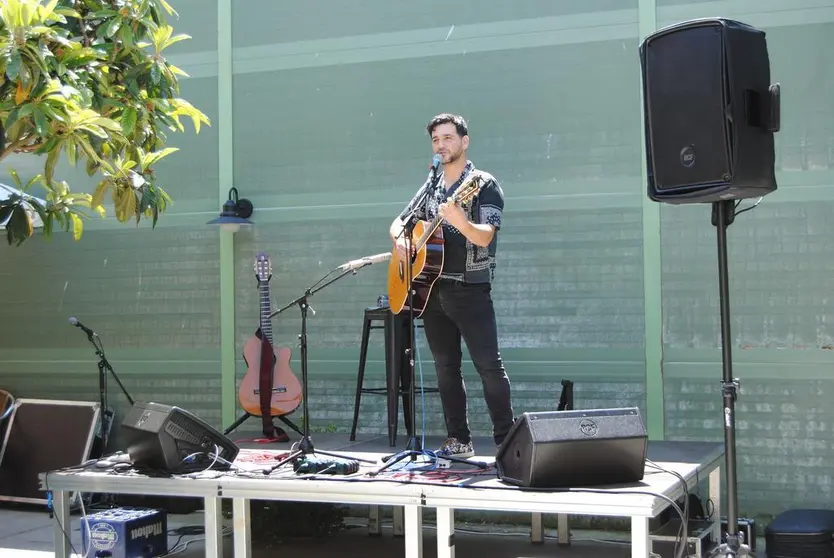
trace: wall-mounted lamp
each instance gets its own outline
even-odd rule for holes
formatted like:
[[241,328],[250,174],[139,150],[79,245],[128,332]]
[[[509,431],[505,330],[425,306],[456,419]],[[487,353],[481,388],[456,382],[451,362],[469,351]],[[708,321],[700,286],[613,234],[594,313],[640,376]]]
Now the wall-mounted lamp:
[[250,225],[254,224],[248,219],[253,213],[253,205],[249,200],[244,198],[238,199],[238,193],[236,188],[232,187],[229,191],[229,199],[223,204],[223,208],[220,216],[208,222],[207,224],[219,224],[222,229],[235,233],[239,230],[241,225]]

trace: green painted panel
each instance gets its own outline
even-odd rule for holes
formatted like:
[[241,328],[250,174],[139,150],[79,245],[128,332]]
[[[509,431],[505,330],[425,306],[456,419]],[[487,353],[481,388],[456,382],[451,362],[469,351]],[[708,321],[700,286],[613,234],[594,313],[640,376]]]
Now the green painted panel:
[[305,3],[278,6],[270,0],[248,0],[246,4],[250,11],[244,14],[236,14],[234,20],[235,46],[243,47],[277,43],[286,43],[375,34],[397,34],[407,31],[443,27],[445,32],[452,24],[445,21],[453,21],[458,28],[474,24],[492,24],[501,25],[516,20],[533,22],[542,18],[589,19],[592,14],[598,18],[607,12],[636,9],[637,0],[575,0],[556,2],[541,0],[517,0],[512,3],[489,3],[467,0],[455,4],[453,17],[448,19],[450,5],[442,0],[431,0],[426,2],[398,5],[395,10],[382,0],[350,4],[335,4],[328,7],[326,17],[322,17],[321,6]]
[[[154,230],[129,228],[108,232],[88,231],[82,242],[75,244],[68,235],[59,235],[48,242],[36,237],[19,248],[0,248],[0,295],[6,301],[4,319],[0,325],[0,384],[16,396],[98,401],[98,360],[84,333],[67,323],[72,315],[97,332],[114,369],[134,399],[152,400],[183,406],[214,424],[219,424],[218,231],[198,231],[169,227]],[[108,377],[109,404],[116,408],[118,422],[128,406],[115,381]]]

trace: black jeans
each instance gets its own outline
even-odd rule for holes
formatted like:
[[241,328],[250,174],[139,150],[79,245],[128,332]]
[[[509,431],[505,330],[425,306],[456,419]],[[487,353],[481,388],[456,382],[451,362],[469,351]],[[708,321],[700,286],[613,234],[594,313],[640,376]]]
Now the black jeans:
[[456,438],[463,443],[469,442],[471,438],[467,415],[467,396],[461,368],[462,360],[461,337],[465,342],[474,365],[481,378],[485,399],[493,426],[493,437],[496,444],[501,443],[514,422],[509,381],[498,348],[496,322],[490,284],[464,284],[456,281],[440,279],[436,282],[422,318],[426,337],[435,361],[439,392],[444,412],[448,436]]

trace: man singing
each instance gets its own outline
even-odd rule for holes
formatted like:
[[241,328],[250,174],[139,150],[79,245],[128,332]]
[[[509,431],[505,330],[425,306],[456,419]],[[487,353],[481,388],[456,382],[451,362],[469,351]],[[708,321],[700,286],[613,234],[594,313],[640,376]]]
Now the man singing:
[[[390,228],[391,237],[399,254],[404,257],[406,246],[401,231],[405,221],[413,211],[420,220],[430,220],[439,215],[442,219],[442,230],[445,242],[443,270],[432,290],[422,317],[425,334],[435,362],[438,385],[446,422],[447,438],[436,453],[463,458],[473,456],[474,450],[467,415],[467,396],[461,369],[461,337],[465,342],[474,365],[481,378],[486,402],[492,423],[494,443],[499,446],[514,422],[509,380],[499,353],[496,322],[491,292],[497,244],[497,233],[500,228],[504,201],[502,188],[491,174],[475,168],[466,156],[470,140],[466,121],[459,115],[442,114],[433,118],[427,126],[433,153],[442,156],[443,170],[434,187],[420,207],[414,207],[426,189],[431,187],[430,180],[423,185],[402,213],[395,219]],[[465,209],[448,199],[473,172],[483,178],[480,192]]]

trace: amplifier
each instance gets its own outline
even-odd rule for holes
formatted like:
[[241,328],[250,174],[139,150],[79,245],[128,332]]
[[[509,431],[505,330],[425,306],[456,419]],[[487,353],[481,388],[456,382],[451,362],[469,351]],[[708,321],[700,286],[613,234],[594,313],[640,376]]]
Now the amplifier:
[[83,558],[94,558],[105,556],[112,558],[140,558],[165,555],[168,551],[167,524],[167,514],[162,510],[134,508],[115,508],[90,514],[81,520],[82,549],[86,551]]

